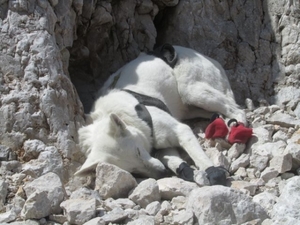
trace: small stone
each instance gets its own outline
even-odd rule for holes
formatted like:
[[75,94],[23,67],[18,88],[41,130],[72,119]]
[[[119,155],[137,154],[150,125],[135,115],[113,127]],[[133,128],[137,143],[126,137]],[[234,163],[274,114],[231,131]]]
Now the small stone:
[[277,197],[274,195],[266,191],[261,193],[260,193],[256,195],[253,197],[253,201],[261,205],[268,213],[270,215],[272,211],[273,207],[277,201]]
[[266,182],[267,182],[273,178],[278,176],[279,172],[273,168],[271,167],[267,167],[261,174],[261,178]]
[[156,201],[160,201],[161,197],[158,184],[155,179],[149,178],[149,179],[142,181],[132,192],[129,196],[129,199],[144,208],[150,203]]
[[242,167],[240,167],[235,173],[236,176],[242,177],[246,177],[248,175],[246,169]]
[[194,223],[194,215],[192,211],[190,210],[182,210],[178,211],[175,211],[173,217],[174,224],[183,225],[193,225]]
[[243,189],[248,190],[251,196],[253,196],[255,194],[257,187],[258,186],[254,184],[246,181],[232,181],[231,184],[231,188],[235,188],[240,190]]
[[252,154],[250,157],[250,166],[258,170],[259,171],[260,171],[264,170],[267,166],[269,161],[269,157],[267,156],[256,154]]
[[291,170],[292,168],[292,156],[289,154],[285,154],[287,155],[275,156],[270,160],[269,166],[273,168],[279,172],[279,173],[283,173]]
[[127,218],[127,214],[123,209],[119,208],[114,208],[114,209],[106,214],[107,215],[102,216],[103,221],[104,219],[105,224],[114,223],[120,223],[118,222],[122,221]]
[[[21,216],[26,219],[32,218],[33,219],[39,219],[48,216],[52,214],[59,214],[61,211],[60,204],[63,200],[66,194],[62,183],[59,177],[54,173],[51,172],[44,175],[25,185],[24,188],[27,198],[27,199],[21,213]],[[38,208],[40,210],[35,210]]]
[[234,143],[230,149],[228,151],[228,158],[231,160],[238,158],[244,151],[246,147],[246,145],[241,143]]
[[197,170],[195,170],[194,173],[194,179],[196,184],[199,184],[197,185],[201,187],[204,186],[209,186],[210,184],[209,179],[208,181],[207,175],[205,171]]
[[230,167],[230,172],[232,173],[236,171],[237,171],[238,168],[243,167],[247,167],[249,165],[250,161],[250,156],[247,154],[242,154],[238,159],[233,162],[232,163]]
[[84,223],[83,225],[105,225],[106,224],[104,220],[102,219],[104,218],[99,217],[95,217],[97,218],[94,218]]
[[148,215],[154,216],[158,213],[161,208],[161,206],[159,202],[158,201],[154,201],[147,205],[146,209],[145,209]]
[[135,187],[137,186],[137,183],[134,177],[128,172],[124,170],[123,170],[116,166],[108,163],[99,163],[96,168],[96,173],[95,190],[97,190],[102,198],[106,199],[111,197],[114,198],[118,198],[127,197],[129,192]]
[[175,177],[170,177],[168,178],[159,179],[157,182],[157,184],[158,184],[162,199],[170,200],[174,197],[179,196],[188,196],[192,190],[198,188],[198,185],[194,183],[182,180],[182,179]]
[[63,208],[68,221],[72,224],[82,224],[86,222],[95,217],[96,213],[96,200],[94,199],[87,200],[81,199],[70,199],[61,203],[61,207]]
[[176,196],[178,197],[174,197],[171,202],[172,208],[173,209],[177,210],[181,210],[185,208],[186,198],[187,197],[181,196]]

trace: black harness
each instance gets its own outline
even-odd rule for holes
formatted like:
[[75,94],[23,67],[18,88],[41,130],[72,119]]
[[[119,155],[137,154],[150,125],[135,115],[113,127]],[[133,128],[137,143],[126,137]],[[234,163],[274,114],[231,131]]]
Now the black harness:
[[145,121],[151,129],[151,136],[153,136],[153,123],[152,118],[146,106],[153,106],[158,108],[166,112],[171,115],[171,113],[166,105],[159,99],[155,98],[145,95],[134,92],[130,90],[124,89],[122,90],[130,94],[136,98],[138,100],[139,104],[135,106],[135,109],[138,115],[138,117]]

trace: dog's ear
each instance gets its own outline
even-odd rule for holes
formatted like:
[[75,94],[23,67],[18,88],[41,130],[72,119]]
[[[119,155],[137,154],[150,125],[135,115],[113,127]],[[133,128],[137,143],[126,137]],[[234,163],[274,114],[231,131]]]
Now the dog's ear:
[[112,135],[117,136],[124,135],[126,130],[126,125],[117,115],[112,113],[111,115],[110,113],[110,132]]
[[165,61],[173,68],[175,65],[177,61],[177,54],[174,48],[171,44],[165,43],[162,47],[161,46],[160,53]]

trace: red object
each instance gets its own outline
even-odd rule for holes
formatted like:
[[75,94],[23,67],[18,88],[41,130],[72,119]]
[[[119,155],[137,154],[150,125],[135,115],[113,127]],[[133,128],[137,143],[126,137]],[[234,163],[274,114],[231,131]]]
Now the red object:
[[230,144],[237,143],[243,143],[245,144],[252,136],[253,132],[252,128],[248,128],[246,127],[241,123],[240,123],[236,126],[234,126],[230,128],[229,137],[228,136],[228,141]]
[[223,119],[219,118],[216,118],[214,121],[209,124],[205,131],[205,138],[209,139],[212,138],[225,138],[228,133],[228,129]]

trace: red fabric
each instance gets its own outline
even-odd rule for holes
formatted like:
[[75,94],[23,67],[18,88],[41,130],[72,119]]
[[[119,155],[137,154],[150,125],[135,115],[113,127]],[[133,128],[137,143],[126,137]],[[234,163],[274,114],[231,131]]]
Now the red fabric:
[[212,138],[225,138],[228,133],[228,129],[223,119],[219,118],[216,118],[213,122],[209,124],[205,131],[205,138],[209,139]]
[[230,144],[237,143],[246,143],[252,136],[253,132],[252,128],[248,128],[246,127],[241,123],[239,123],[238,126],[234,127],[236,126],[231,127],[229,134],[228,141]]

